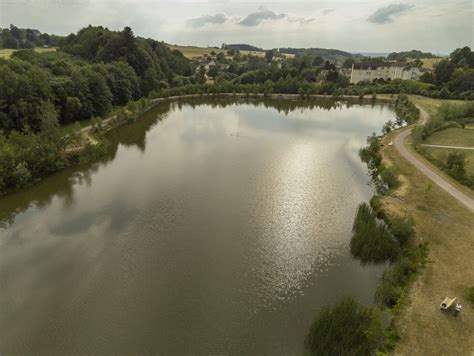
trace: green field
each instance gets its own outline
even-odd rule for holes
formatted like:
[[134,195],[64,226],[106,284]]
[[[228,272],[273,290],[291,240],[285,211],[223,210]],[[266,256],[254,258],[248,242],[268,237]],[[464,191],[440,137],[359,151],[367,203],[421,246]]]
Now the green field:
[[448,128],[434,133],[426,140],[426,144],[446,145],[455,146],[459,146],[474,147],[474,130],[470,129],[452,128]]
[[[12,53],[16,51],[15,49],[0,49],[0,58],[8,58],[10,57]],[[55,47],[47,47],[49,48],[37,47],[39,48],[34,48],[35,51],[39,53],[50,52],[56,51],[58,49]]]
[[423,64],[423,67],[429,69],[433,69],[434,65],[440,62],[444,58],[425,58],[421,59],[421,60]]
[[425,97],[420,96],[410,95],[410,99],[415,103],[422,106],[426,110],[430,116],[436,115],[440,106],[447,104],[454,105],[462,105],[468,102],[460,100],[437,99]]
[[183,53],[184,56],[190,59],[203,56],[205,55],[209,55],[213,50],[216,54],[218,53],[225,52],[224,50],[216,48],[210,48],[191,46],[186,46],[168,45],[168,47],[172,50],[178,50]]
[[435,159],[440,162],[444,162],[448,154],[461,152],[465,155],[466,159],[466,164],[465,168],[467,175],[474,175],[474,150],[465,150],[442,148],[432,147],[428,147],[424,146],[418,150],[427,158]]
[[[470,147],[474,147],[474,130],[468,125],[465,129],[457,128],[449,128],[433,133],[424,143],[432,145],[461,146]],[[466,156],[467,161],[466,168],[466,173],[469,175],[474,175],[474,150],[453,149],[432,147],[421,146],[418,151],[427,158],[431,160],[435,160],[439,162],[444,162],[448,154],[452,152],[463,152]],[[450,100],[436,99],[417,96],[410,96],[410,99],[417,104],[421,106],[433,117],[437,114],[439,107],[446,104],[455,105],[462,105],[466,104],[466,101],[458,100]]]
[[[210,48],[193,46],[189,46],[167,45],[172,50],[178,50],[183,53],[184,56],[190,59],[201,57],[205,55],[209,55],[213,50],[217,54],[221,52],[227,53],[227,51],[217,48]],[[265,51],[240,51],[241,55],[251,55],[261,57],[265,56]],[[293,58],[295,56],[291,54],[285,54],[285,57],[289,58]]]

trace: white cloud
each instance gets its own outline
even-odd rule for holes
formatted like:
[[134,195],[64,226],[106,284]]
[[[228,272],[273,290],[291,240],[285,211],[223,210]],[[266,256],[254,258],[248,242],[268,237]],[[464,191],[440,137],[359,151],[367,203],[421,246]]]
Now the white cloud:
[[[473,45],[472,25],[473,21],[472,1],[444,2],[422,0],[406,0],[402,3],[394,3],[389,0],[367,0],[361,1],[345,0],[337,2],[326,0],[296,2],[273,0],[270,8],[258,6],[266,3],[259,1],[244,0],[234,1],[216,1],[106,0],[29,0],[26,7],[24,1],[2,0],[0,22],[3,28],[12,23],[21,27],[37,28],[44,32],[66,35],[90,24],[103,26],[118,30],[128,25],[140,36],[149,37],[171,43],[206,46],[224,43],[249,43],[263,48],[284,47],[327,47],[353,51],[388,52],[415,48],[440,53],[448,53],[459,46]],[[432,16],[442,14],[434,22]]]

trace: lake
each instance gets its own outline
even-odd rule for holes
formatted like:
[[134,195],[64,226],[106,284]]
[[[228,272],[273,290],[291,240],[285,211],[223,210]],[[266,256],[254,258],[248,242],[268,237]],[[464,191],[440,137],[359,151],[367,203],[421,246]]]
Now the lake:
[[148,111],[136,122],[111,131],[107,137],[111,144],[108,155],[97,162],[64,170],[23,191],[0,198],[0,354],[128,354],[195,355],[222,354],[301,355],[305,334],[319,309],[345,295],[352,295],[364,304],[371,304],[383,266],[362,266],[349,253],[351,228],[357,205],[373,196],[365,165],[358,159],[358,151],[372,132],[379,132],[385,120],[395,120],[395,113],[386,105],[364,105],[327,101],[250,100],[223,98],[164,102]]

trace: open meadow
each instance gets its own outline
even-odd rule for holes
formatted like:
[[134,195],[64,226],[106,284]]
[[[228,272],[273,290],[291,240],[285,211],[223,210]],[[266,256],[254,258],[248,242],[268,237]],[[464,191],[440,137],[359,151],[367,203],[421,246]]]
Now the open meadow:
[[[15,49],[0,49],[0,58],[9,58],[12,54],[12,53],[16,51]],[[50,47],[46,48],[40,47],[34,48],[34,50],[39,53],[49,52],[53,52],[57,50],[57,48],[55,47]]]

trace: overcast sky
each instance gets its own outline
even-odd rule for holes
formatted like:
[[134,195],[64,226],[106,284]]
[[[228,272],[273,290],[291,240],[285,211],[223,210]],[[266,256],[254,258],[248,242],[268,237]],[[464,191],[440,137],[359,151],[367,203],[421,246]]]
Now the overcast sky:
[[310,47],[335,48],[350,51],[373,52],[386,52],[417,49],[439,53],[449,53],[455,48],[467,45],[473,47],[474,29],[474,0],[416,0],[388,1],[382,0],[350,1],[253,1],[211,0],[207,1],[113,0],[0,0],[0,25],[5,27],[12,23],[20,27],[36,28],[43,32],[66,35],[90,24],[103,26],[117,30],[129,25],[137,35],[153,38],[174,44],[208,46],[219,46],[223,43],[246,43],[265,48],[284,47]]

